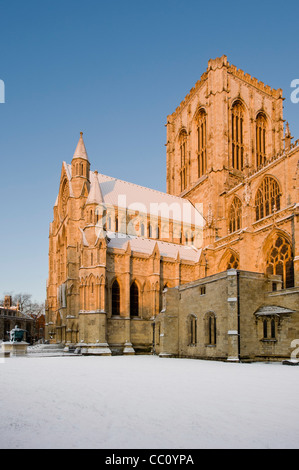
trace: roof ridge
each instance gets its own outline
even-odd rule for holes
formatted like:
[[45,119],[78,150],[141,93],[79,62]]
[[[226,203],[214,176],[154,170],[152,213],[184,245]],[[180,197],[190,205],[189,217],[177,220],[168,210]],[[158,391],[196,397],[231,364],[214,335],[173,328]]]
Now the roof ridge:
[[[175,196],[168,193],[151,188],[144,186],[142,186],[136,183],[134,183],[117,178],[106,175],[99,173],[98,172],[98,176],[102,176],[106,178],[128,184],[134,186],[152,191],[157,193],[162,194],[165,196],[168,196],[175,199],[180,199],[178,200],[189,202],[187,203],[191,204],[190,201],[179,196]],[[94,173],[92,170],[91,173]]]

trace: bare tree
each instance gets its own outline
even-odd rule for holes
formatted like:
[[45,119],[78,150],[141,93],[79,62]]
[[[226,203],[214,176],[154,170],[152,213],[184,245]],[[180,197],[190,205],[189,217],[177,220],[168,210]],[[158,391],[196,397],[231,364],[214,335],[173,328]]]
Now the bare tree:
[[[12,303],[15,307],[18,303],[19,304],[19,308],[22,313],[29,315],[37,316],[44,313],[45,305],[44,303],[40,303],[32,301],[32,295],[27,293],[19,293],[17,294],[7,293],[4,295],[10,295],[12,298]],[[4,303],[4,298],[0,299],[0,305]]]

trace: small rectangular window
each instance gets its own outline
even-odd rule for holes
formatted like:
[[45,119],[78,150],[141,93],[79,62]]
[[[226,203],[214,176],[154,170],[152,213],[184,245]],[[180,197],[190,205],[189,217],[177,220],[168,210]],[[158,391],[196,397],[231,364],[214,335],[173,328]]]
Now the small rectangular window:
[[264,320],[263,323],[263,335],[264,339],[267,339],[268,337],[268,329],[267,320]]
[[205,295],[206,293],[206,286],[202,286],[200,289],[200,295]]
[[195,346],[197,342],[197,321],[196,317],[192,316],[190,320],[190,346]]

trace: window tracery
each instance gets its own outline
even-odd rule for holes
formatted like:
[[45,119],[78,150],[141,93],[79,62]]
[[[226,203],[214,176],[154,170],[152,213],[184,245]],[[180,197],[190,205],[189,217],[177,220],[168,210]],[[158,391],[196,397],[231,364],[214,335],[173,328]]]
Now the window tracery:
[[236,231],[241,229],[242,225],[242,204],[239,198],[235,197],[232,204],[231,205],[229,215],[229,232],[232,233]]
[[232,253],[229,258],[228,261],[227,266],[227,270],[232,269],[239,269],[239,259],[236,254]]
[[276,211],[280,210],[280,202],[281,194],[279,186],[276,180],[272,177],[268,176],[269,177],[265,177],[257,192],[255,203],[256,211],[256,219],[257,221],[269,215],[274,213]]
[[268,255],[266,271],[267,274],[276,275],[280,275],[282,278],[282,287],[285,288],[294,287],[294,268],[292,247],[290,243],[282,236],[278,236],[273,243]]
[[256,120],[256,161],[257,167],[262,166],[266,161],[266,129],[267,123],[266,118],[263,113],[259,113]]
[[244,139],[243,135],[244,127],[244,109],[242,104],[238,100],[234,105],[232,109],[231,117],[232,121],[232,130],[231,134],[232,140],[232,168],[239,170],[243,170],[244,162]]
[[181,191],[185,190],[187,186],[188,170],[188,166],[187,145],[187,133],[185,130],[181,132],[179,140],[180,142],[180,177]]
[[206,146],[207,148],[206,129],[206,113],[202,110],[199,115],[197,125],[197,142],[198,150],[197,154],[198,162],[198,178],[206,174],[207,170],[207,151]]

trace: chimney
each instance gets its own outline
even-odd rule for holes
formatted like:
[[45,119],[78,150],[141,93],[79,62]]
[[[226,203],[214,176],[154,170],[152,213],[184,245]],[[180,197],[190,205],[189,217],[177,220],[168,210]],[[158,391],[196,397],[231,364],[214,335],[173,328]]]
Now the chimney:
[[4,301],[4,307],[6,308],[10,308],[12,305],[12,297],[8,295],[6,295]]

